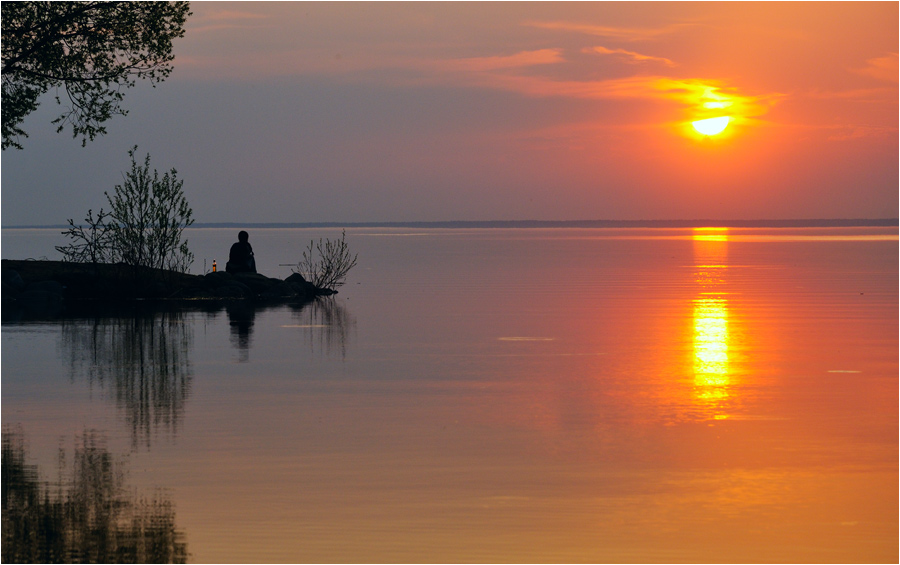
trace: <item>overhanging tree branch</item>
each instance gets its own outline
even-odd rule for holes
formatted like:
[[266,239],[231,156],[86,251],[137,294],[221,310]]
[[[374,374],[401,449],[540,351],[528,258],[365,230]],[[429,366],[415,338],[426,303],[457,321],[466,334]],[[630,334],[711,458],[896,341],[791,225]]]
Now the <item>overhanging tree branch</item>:
[[82,144],[106,132],[102,124],[114,115],[127,113],[119,104],[123,99],[122,89],[134,86],[137,79],[147,79],[154,83],[162,81],[172,73],[172,41],[184,35],[184,23],[190,14],[188,2],[114,2],[2,2],[2,9],[2,148],[22,148],[19,138],[28,136],[20,125],[26,116],[37,108],[40,96],[53,88],[64,88],[73,104],[52,122],[72,127],[73,137],[82,137]]

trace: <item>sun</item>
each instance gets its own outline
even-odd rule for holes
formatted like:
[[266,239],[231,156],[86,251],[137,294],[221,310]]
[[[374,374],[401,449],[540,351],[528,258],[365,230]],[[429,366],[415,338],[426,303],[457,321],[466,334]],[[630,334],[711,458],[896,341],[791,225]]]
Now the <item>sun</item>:
[[729,116],[720,116],[722,117],[709,118],[692,122],[692,125],[696,131],[706,136],[713,136],[718,134],[725,130],[731,119]]

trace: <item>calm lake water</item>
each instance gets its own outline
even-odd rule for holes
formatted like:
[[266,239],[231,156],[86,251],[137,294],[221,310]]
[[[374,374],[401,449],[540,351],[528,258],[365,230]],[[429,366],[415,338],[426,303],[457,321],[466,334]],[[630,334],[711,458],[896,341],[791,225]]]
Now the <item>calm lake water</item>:
[[[90,501],[119,500],[120,514],[105,520],[120,538],[153,534],[170,559],[210,562],[898,562],[898,240],[896,227],[835,229],[530,229],[458,230],[351,229],[346,238],[360,260],[336,298],[299,307],[214,307],[125,317],[13,323],[2,326],[2,412],[5,462],[18,461],[31,486],[54,492],[64,516],[91,514]],[[260,229],[249,231],[262,273],[285,278],[310,238],[340,237],[340,230]],[[4,258],[53,257],[59,230],[3,230]],[[201,273],[204,259],[222,265],[237,230],[191,229],[188,236]],[[122,524],[156,524],[141,535]],[[4,511],[4,553],[10,547]]]

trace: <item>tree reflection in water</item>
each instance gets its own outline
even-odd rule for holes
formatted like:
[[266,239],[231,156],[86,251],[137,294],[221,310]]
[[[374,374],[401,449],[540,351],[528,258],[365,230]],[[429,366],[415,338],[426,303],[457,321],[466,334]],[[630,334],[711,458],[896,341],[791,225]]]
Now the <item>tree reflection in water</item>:
[[60,452],[59,481],[54,485],[41,481],[38,466],[27,464],[24,432],[4,427],[2,437],[2,562],[62,563],[185,563],[188,555],[183,532],[176,530],[173,504],[159,492],[150,498],[129,496],[124,482],[125,470],[107,449],[104,437],[93,431],[85,431],[83,437],[77,438],[71,465],[66,464],[64,452]]
[[190,356],[193,338],[190,327],[179,312],[153,311],[132,316],[62,321],[62,342],[70,362],[72,378],[86,377],[92,385],[96,382],[107,392],[114,395],[116,404],[123,410],[132,433],[132,443],[135,447],[142,443],[149,447],[153,433],[161,429],[176,435],[190,391],[192,371]]

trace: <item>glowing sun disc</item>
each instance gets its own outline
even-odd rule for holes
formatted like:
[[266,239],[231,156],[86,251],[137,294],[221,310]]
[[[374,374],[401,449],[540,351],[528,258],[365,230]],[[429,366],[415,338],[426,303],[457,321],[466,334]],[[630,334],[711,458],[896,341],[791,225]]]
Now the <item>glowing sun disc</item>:
[[710,136],[721,133],[728,125],[730,121],[730,117],[726,116],[721,117],[711,118],[692,122],[694,129],[703,135]]

